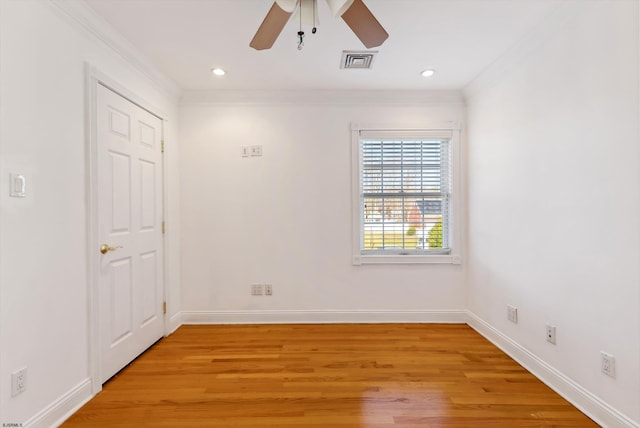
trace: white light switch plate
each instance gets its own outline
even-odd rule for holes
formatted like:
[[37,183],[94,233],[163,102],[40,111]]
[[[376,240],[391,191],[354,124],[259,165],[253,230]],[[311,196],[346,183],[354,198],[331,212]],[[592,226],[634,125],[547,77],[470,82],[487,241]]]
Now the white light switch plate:
[[10,173],[10,197],[26,197],[26,179],[24,175],[15,173]]
[[255,145],[250,147],[251,156],[262,156],[262,146],[260,145]]

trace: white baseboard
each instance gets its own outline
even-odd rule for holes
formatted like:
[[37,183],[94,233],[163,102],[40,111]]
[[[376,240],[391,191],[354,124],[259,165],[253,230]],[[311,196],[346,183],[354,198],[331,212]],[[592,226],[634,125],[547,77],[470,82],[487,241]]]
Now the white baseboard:
[[182,321],[182,312],[177,312],[177,313],[170,317],[167,327],[165,336],[169,336],[170,335],[174,332],[183,324]]
[[23,428],[47,428],[59,426],[68,418],[93,397],[90,379],[86,379],[75,387],[73,388],[23,424]]
[[575,406],[603,427],[612,428],[640,428],[640,425],[621,413],[599,398],[507,336],[502,333],[470,311],[467,314],[467,324],[515,360],[556,392]]
[[181,312],[183,324],[276,324],[299,323],[303,324],[314,323],[444,323],[464,324],[466,320],[466,310],[392,310],[347,310],[343,311],[335,310],[274,310],[272,311],[185,311]]

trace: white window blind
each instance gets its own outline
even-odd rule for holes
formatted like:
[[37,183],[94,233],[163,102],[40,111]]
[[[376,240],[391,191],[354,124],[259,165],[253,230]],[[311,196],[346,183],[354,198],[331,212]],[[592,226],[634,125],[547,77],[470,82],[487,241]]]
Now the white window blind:
[[360,131],[359,152],[360,255],[389,254],[393,255],[418,254],[450,254],[451,170],[451,138],[444,136],[442,132],[374,132]]

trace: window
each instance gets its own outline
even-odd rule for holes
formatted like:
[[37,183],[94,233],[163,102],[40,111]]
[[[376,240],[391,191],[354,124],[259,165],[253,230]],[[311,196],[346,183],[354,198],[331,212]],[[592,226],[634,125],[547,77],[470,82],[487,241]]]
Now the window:
[[379,130],[353,129],[354,183],[354,231],[354,264],[383,262],[388,263],[460,263],[454,224],[457,217],[454,212],[458,198],[456,192],[458,129],[445,130]]

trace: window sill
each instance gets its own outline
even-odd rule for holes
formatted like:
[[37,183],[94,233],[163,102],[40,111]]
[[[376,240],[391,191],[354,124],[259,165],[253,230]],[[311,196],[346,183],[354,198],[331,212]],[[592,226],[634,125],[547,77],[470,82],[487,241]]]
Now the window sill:
[[381,264],[449,264],[460,265],[462,262],[461,256],[457,255],[357,255],[352,258],[352,265]]

